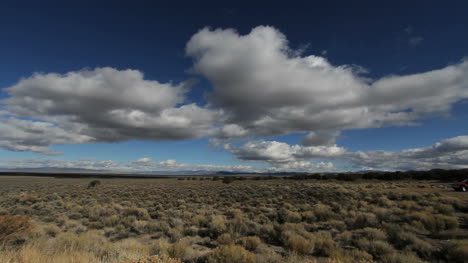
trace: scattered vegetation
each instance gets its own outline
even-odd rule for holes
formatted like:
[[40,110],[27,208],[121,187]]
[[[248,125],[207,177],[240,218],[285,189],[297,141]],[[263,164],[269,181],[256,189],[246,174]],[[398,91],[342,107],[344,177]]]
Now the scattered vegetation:
[[[188,262],[193,263],[230,262],[248,263],[381,262],[466,262],[468,247],[468,194],[452,191],[448,185],[432,183],[428,181],[387,181],[287,180],[279,178],[236,180],[235,176],[196,179],[103,179],[98,191],[87,188],[91,183],[86,179],[61,179],[2,177],[0,203],[0,262],[31,262],[72,263],[85,262],[167,263]],[[224,178],[234,178],[227,186]]]

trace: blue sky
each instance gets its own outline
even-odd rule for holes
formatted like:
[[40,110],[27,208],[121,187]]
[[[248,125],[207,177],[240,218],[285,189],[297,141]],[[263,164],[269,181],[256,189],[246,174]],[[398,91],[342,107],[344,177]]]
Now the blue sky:
[[[466,1],[392,1],[388,3],[335,1],[323,2],[306,1],[288,4],[238,3],[234,5],[215,3],[170,4],[162,5],[151,1],[109,2],[71,4],[49,1],[3,1],[0,5],[0,96],[2,103],[0,110],[0,167],[52,166],[131,171],[206,170],[340,171],[370,169],[400,169],[468,168],[467,137],[468,97],[467,68],[468,45]],[[105,167],[101,161],[113,161]],[[105,81],[93,85],[95,79]]]

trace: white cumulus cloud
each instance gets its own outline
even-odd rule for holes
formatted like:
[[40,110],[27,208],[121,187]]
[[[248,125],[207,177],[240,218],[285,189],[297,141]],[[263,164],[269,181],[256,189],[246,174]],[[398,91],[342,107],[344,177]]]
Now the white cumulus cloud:
[[[213,108],[223,108],[227,119],[225,125],[234,125],[240,136],[247,134],[261,136],[281,135],[296,132],[314,132],[304,139],[305,144],[315,145],[319,143],[329,144],[333,143],[333,138],[324,136],[325,132],[351,129],[413,124],[426,117],[449,114],[453,104],[468,97],[468,60],[444,68],[417,74],[402,76],[388,76],[381,79],[372,80],[362,75],[367,70],[355,65],[333,66],[326,58],[319,56],[302,56],[290,48],[285,35],[273,27],[259,26],[246,35],[241,35],[232,29],[202,29],[192,37],[186,46],[186,53],[194,58],[192,72],[206,77],[213,85],[213,92],[208,96]],[[235,132],[226,132],[234,136]]]

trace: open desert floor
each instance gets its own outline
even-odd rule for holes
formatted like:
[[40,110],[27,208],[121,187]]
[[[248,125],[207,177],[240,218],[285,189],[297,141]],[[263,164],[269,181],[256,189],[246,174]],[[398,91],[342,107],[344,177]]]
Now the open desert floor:
[[453,191],[449,185],[430,181],[360,181],[354,182],[309,180],[301,181],[280,179],[235,181],[229,184],[208,177],[203,180],[154,179],[99,179],[101,184],[89,189],[90,178],[77,179],[1,176],[0,181],[0,262],[48,263],[129,262],[211,262],[253,263],[308,262],[393,262],[397,263],[430,262],[468,262],[468,193]]

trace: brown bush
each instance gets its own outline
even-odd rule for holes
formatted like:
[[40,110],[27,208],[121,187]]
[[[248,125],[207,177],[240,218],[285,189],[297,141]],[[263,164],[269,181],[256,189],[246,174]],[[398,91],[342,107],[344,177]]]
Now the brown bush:
[[208,256],[208,262],[211,263],[255,263],[255,255],[242,247],[237,245],[227,245],[225,246],[221,246],[213,250]]
[[152,256],[148,257],[145,257],[147,258],[132,260],[122,262],[124,263],[181,263],[183,262],[178,259],[176,259],[170,258],[166,256]]
[[314,206],[314,210],[313,212],[317,219],[317,220],[322,221],[326,221],[330,219],[335,215],[330,206],[322,204],[318,204]]
[[0,247],[3,246],[14,245],[23,242],[26,237],[31,233],[32,227],[32,223],[28,217],[20,216],[16,216],[4,215],[0,217]]
[[94,188],[100,185],[101,185],[101,181],[97,180],[94,180],[89,183],[87,188],[89,189]]
[[313,241],[305,238],[300,235],[289,232],[287,232],[282,234],[282,237],[284,245],[289,249],[294,252],[303,255],[310,254],[312,253],[314,249],[314,245],[315,245]]
[[261,243],[261,241],[259,237],[255,236],[249,236],[241,239],[239,243],[245,248],[250,251],[255,251],[257,248]]
[[332,255],[335,251],[336,250],[336,246],[335,242],[332,238],[331,234],[329,232],[321,231],[313,235],[315,240],[314,244],[315,248],[314,250],[314,254],[318,256],[323,256],[328,257]]
[[373,262],[373,256],[368,253],[364,251],[358,249],[355,249],[351,250],[337,250],[332,256],[331,254],[331,258],[343,263],[369,263]]
[[185,259],[191,251],[191,248],[185,242],[181,241],[179,241],[169,246],[167,250],[168,255],[173,258],[181,259]]
[[449,245],[446,249],[446,255],[447,259],[449,262],[458,263],[466,263],[468,259],[468,240],[459,240],[461,241],[456,241],[449,244]]
[[393,253],[395,254],[390,254],[383,256],[382,261],[382,262],[391,263],[422,263],[426,262],[422,260],[415,255],[411,254],[405,254]]
[[396,253],[395,252],[395,248],[388,243],[382,240],[370,241],[366,239],[362,238],[363,239],[360,239],[355,242],[356,246],[362,250],[363,250],[374,256],[374,258],[380,259],[387,255]]

